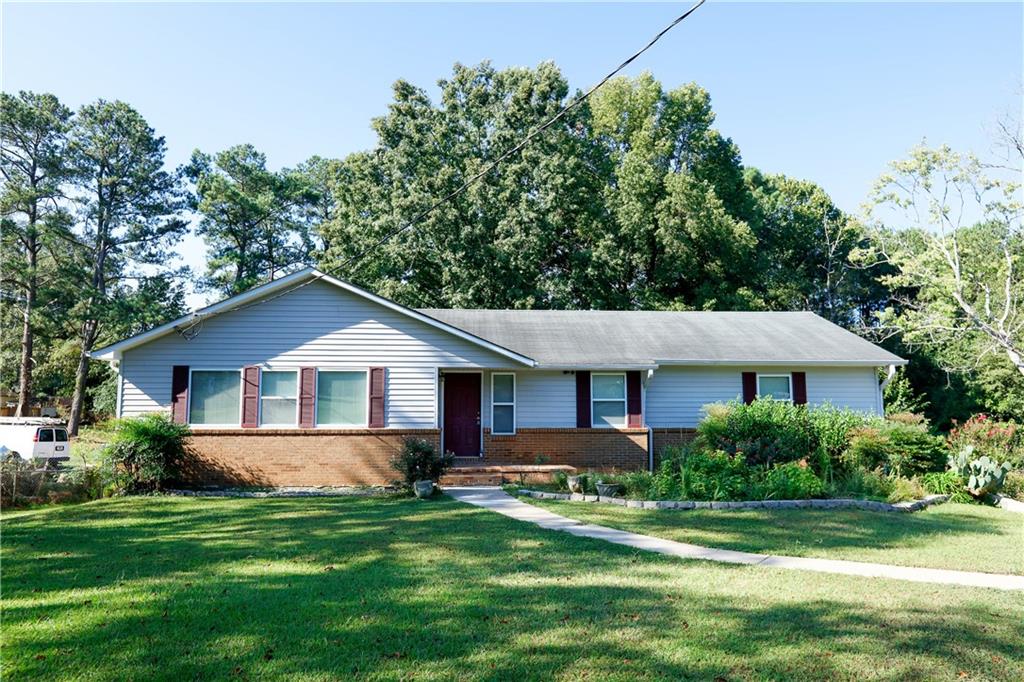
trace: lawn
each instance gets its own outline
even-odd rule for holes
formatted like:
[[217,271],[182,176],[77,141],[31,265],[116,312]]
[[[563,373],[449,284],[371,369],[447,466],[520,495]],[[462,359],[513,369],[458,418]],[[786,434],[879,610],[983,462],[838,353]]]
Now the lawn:
[[375,679],[940,679],[1024,679],[1021,645],[1024,598],[1023,594],[680,560],[538,528],[444,498],[425,502],[407,499],[209,499],[149,497],[120,499],[6,514],[3,523],[3,679],[330,679],[353,676]]
[[712,547],[782,555],[865,561],[897,565],[1024,575],[1024,516],[995,508],[961,504],[938,505],[912,514],[894,514],[851,509],[822,510],[814,509],[749,510],[735,511],[709,510],[645,510],[606,505],[521,498],[559,514],[587,522],[683,542]]

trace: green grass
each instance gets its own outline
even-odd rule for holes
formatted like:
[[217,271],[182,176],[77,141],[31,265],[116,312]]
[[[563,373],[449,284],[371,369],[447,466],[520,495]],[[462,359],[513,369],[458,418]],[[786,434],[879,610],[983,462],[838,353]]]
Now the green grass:
[[673,540],[711,547],[793,556],[856,560],[897,565],[1024,575],[1024,517],[1007,511],[978,505],[944,504],[911,514],[897,514],[848,509],[827,510],[807,509],[778,510],[644,510],[608,505],[522,498],[529,502],[566,516],[588,522]]
[[3,679],[332,679],[355,676],[372,679],[937,679],[1018,680],[1024,678],[1020,647],[1024,594],[680,560],[538,528],[446,499],[200,499],[156,497],[112,500],[5,514],[3,526]]

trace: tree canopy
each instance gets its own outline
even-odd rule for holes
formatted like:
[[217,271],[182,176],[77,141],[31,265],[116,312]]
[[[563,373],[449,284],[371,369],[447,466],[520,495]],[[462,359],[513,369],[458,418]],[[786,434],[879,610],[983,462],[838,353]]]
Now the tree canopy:
[[[376,146],[341,158],[317,155],[291,168],[274,168],[255,146],[243,143],[217,152],[197,151],[182,169],[165,168],[165,142],[128,103],[99,100],[73,113],[48,94],[3,95],[3,251],[5,262],[0,310],[4,331],[2,386],[21,386],[23,393],[74,395],[74,412],[109,401],[109,373],[88,363],[88,352],[98,343],[157,324],[183,311],[184,284],[226,297],[309,263],[410,306],[578,309],[810,310],[911,357],[912,363],[890,387],[893,404],[925,410],[939,425],[979,410],[1024,420],[1024,371],[1020,371],[1022,250],[1020,186],[997,179],[993,168],[947,149],[916,149],[879,181],[867,216],[845,214],[818,184],[744,165],[738,144],[717,128],[710,94],[694,82],[667,89],[651,75],[614,79],[464,191],[451,195],[577,96],[555,64],[501,69],[488,64],[458,65],[439,83],[436,101],[421,87],[400,79],[386,112],[372,121]],[[205,273],[176,269],[170,257],[175,242],[192,228],[208,246]],[[950,195],[975,202],[976,210],[957,221]]]

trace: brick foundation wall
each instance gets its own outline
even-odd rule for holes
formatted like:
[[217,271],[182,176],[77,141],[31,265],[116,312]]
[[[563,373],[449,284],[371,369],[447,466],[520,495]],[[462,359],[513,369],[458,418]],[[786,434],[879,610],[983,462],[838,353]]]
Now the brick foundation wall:
[[483,464],[537,464],[538,455],[543,456],[545,464],[565,464],[581,469],[607,469],[630,470],[647,469],[647,429],[530,428],[518,430],[515,435],[492,435],[489,429],[484,429],[484,451]]
[[436,429],[413,429],[401,430],[379,429],[286,429],[193,430],[190,442],[192,453],[183,483],[192,485],[241,486],[309,486],[380,485],[395,479],[397,475],[390,467],[389,460],[402,446],[406,437],[424,438],[438,447],[441,433]]
[[689,442],[696,436],[696,430],[692,428],[653,428],[653,446],[656,466],[660,460],[660,457],[665,447],[676,446]]

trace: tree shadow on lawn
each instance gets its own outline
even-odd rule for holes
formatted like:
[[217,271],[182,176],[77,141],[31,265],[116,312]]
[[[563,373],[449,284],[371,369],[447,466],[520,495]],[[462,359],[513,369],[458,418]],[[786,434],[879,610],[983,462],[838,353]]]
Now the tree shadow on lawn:
[[5,672],[8,679],[275,677],[335,678],[339,676],[518,678],[580,677],[705,679],[870,677],[900,679],[956,675],[961,670],[986,679],[1019,678],[1020,597],[992,592],[682,561],[537,528],[447,500],[420,502],[405,499],[195,500],[152,498],[103,502],[23,517],[4,527]]

